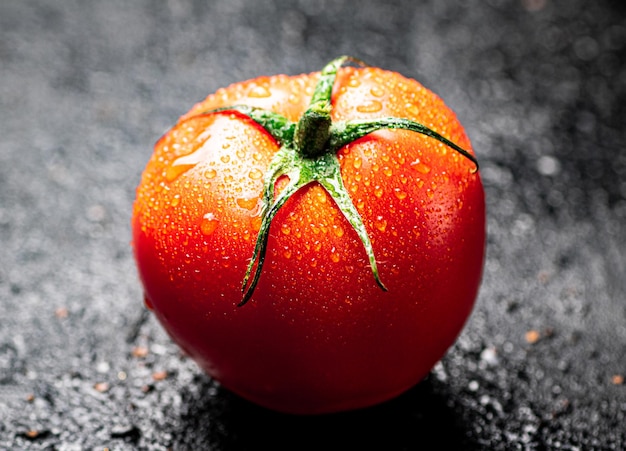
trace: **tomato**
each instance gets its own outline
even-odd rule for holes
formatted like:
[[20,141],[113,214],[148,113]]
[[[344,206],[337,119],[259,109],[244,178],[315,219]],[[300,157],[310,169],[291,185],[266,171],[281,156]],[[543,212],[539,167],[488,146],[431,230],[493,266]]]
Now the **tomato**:
[[145,301],[175,342],[221,385],[244,398],[271,409],[296,414],[319,414],[367,407],[395,397],[421,381],[454,342],[471,313],[480,284],[485,249],[485,211],[483,187],[471,144],[460,122],[440,98],[415,81],[379,68],[343,64],[354,60],[343,56],[331,62],[320,72],[296,76],[261,77],[222,88],[193,107],[157,143],[138,186],[132,219],[134,254],[145,293]]

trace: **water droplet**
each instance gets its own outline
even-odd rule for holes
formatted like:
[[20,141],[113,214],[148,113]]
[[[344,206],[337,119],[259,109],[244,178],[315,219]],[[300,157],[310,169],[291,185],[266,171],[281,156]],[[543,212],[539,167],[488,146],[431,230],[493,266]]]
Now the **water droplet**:
[[384,168],[383,169],[383,173],[387,176],[389,177],[393,175],[393,172],[391,168],[387,167],[386,167]]
[[355,169],[359,169],[362,165],[362,159],[358,156],[354,158],[353,162],[353,166]]
[[378,186],[376,186],[374,192],[375,196],[379,198],[382,197],[383,193],[383,191],[382,187]]
[[418,159],[417,158],[414,162],[410,163],[413,168],[419,172],[424,174],[428,174],[431,170],[431,168],[430,167],[423,163]]
[[291,231],[290,227],[288,224],[284,223],[282,224],[281,225],[281,232],[285,235],[289,235]]
[[344,229],[340,226],[334,225],[333,227],[333,231],[335,235],[339,238],[343,237],[344,233],[345,233]]
[[246,210],[252,210],[256,208],[258,203],[259,199],[258,197],[255,197],[251,198],[237,198],[236,201],[237,205],[241,208],[245,209]]
[[174,196],[170,203],[170,204],[172,207],[176,207],[180,202],[180,195],[178,194]]
[[220,160],[224,163],[228,163],[230,160],[230,155],[222,155],[220,158]]
[[253,231],[257,232],[260,230],[262,223],[262,218],[259,214],[258,216],[253,216],[250,220],[250,226]]
[[354,272],[355,267],[351,265],[346,265],[345,268],[346,271],[351,274],[352,273]]
[[384,95],[384,90],[381,88],[377,86],[373,87],[372,87],[370,91],[371,94],[376,97],[380,97]]
[[204,177],[208,179],[212,179],[216,177],[217,173],[218,172],[214,169],[210,168],[205,171],[203,175],[204,175]]
[[373,113],[378,112],[382,110],[382,103],[376,100],[370,100],[361,105],[357,106],[357,111],[363,113]]
[[384,232],[385,232],[388,222],[381,216],[376,217],[375,226],[379,231]]
[[248,97],[257,98],[265,98],[270,96],[271,92],[268,87],[261,85],[256,85],[252,86],[248,93]]
[[406,105],[406,108],[409,113],[416,116],[419,115],[420,111],[419,107],[413,104],[410,104],[410,103]]
[[338,253],[334,252],[332,252],[330,257],[331,259],[334,263],[338,263],[340,260],[340,255]]
[[213,213],[206,213],[203,217],[201,224],[201,230],[204,235],[211,235],[215,231],[217,227],[219,222]]
[[257,180],[263,177],[263,172],[260,170],[256,168],[250,171],[248,175],[250,179]]
[[283,255],[286,259],[290,259],[292,255],[292,251],[286,248],[283,253]]
[[403,191],[398,188],[395,188],[394,191],[395,196],[400,200],[402,200],[406,198],[407,197],[407,193]]
[[348,85],[351,87],[356,87],[360,86],[361,83],[360,80],[359,80],[355,78],[352,78],[348,81]]

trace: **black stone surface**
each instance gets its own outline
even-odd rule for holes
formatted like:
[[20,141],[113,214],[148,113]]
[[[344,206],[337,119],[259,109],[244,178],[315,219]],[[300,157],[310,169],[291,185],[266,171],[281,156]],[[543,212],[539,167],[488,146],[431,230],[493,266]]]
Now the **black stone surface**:
[[[318,449],[598,450],[626,448],[626,329],[626,7],[619,1],[544,0],[372,1],[137,0],[84,1],[2,0],[0,8],[0,449],[173,449],[177,450]],[[463,121],[479,155],[488,204],[488,246],[483,285],[473,316],[456,344],[423,383],[391,402],[363,411],[320,417],[293,417],[265,411],[224,391],[178,351],[144,307],[130,248],[129,220],[135,187],[155,141],[187,108],[221,86],[260,75],[309,73],[340,54],[349,54],[417,79],[442,96]]]

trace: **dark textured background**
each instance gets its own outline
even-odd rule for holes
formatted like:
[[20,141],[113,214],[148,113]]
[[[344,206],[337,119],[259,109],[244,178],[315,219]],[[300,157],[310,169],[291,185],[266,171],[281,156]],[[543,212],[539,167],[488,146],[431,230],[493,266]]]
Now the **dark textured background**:
[[[390,450],[431,449],[562,449],[566,450],[625,449],[626,439],[626,352],[626,8],[621,1],[540,0],[360,1],[144,0],[86,1],[2,0],[0,12],[0,449],[209,449],[213,450],[370,448]],[[263,74],[312,72],[339,54],[349,54],[422,81],[457,111],[479,155],[488,204],[488,249],[483,283],[476,309],[459,341],[425,381],[395,401],[363,411],[320,417],[293,417],[267,412],[225,392],[182,355],[144,308],[130,249],[129,220],[135,187],[154,143],[192,104],[224,85]]]

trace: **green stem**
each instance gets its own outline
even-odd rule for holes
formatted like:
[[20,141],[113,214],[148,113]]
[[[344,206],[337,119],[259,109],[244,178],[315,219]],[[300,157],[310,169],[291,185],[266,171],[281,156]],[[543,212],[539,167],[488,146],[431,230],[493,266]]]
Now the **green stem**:
[[[431,137],[447,145],[478,166],[476,158],[470,153],[435,131],[419,123],[403,118],[388,117],[370,120],[356,120],[334,123],[331,119],[331,104],[332,92],[339,68],[347,62],[365,65],[360,60],[347,56],[342,56],[328,63],[321,72],[309,106],[297,123],[289,121],[286,117],[274,112],[245,105],[235,105],[201,112],[196,116],[232,112],[248,117],[268,132],[281,146],[271,161],[265,177],[262,196],[261,223],[251,260],[246,270],[242,285],[243,296],[239,307],[250,301],[260,279],[267,252],[271,224],[277,213],[292,195],[308,184],[317,182],[326,190],[355,231],[362,243],[370,264],[375,281],[383,290],[388,291],[379,276],[374,250],[366,228],[343,183],[337,152],[344,146],[364,136],[381,129],[405,129]],[[276,183],[283,174],[289,177],[289,183],[275,198],[274,193]]]
[[471,161],[478,168],[478,162],[473,155],[440,134],[422,124],[404,118],[388,117],[383,118],[355,120],[344,122],[334,123],[331,129],[331,133],[329,145],[331,151],[336,152],[342,147],[354,141],[378,130],[385,129],[401,129],[408,130],[428,136],[437,140],[447,145]]
[[358,212],[344,185],[341,173],[339,162],[335,154],[326,154],[324,159],[327,172],[325,176],[316,179],[325,189],[329,193],[344,216],[348,220],[360,239],[366,252],[375,281],[383,291],[388,291],[386,287],[380,279],[373,247],[368,234],[361,217]]
[[242,306],[249,301],[256,287],[260,277],[267,250],[267,244],[269,237],[270,227],[273,219],[279,210],[291,196],[311,181],[301,178],[299,172],[294,171],[288,175],[291,181],[282,191],[270,207],[262,213],[262,221],[253,253],[253,257],[248,266],[243,280],[242,287],[243,297],[238,306]]
[[347,56],[342,56],[332,61],[322,70],[314,92],[308,108],[303,114],[295,127],[294,148],[303,155],[308,158],[315,158],[329,152],[328,142],[330,137],[332,123],[331,116],[331,101],[332,91],[339,68],[348,61],[363,65],[364,63],[354,58]]
[[294,132],[296,127],[296,123],[290,121],[285,117],[272,111],[245,105],[232,105],[215,109],[202,111],[187,119],[188,120],[196,117],[221,113],[229,113],[236,112],[254,121],[259,125],[277,141],[281,144],[292,142],[294,137]]

